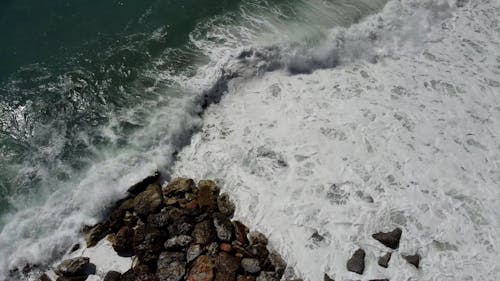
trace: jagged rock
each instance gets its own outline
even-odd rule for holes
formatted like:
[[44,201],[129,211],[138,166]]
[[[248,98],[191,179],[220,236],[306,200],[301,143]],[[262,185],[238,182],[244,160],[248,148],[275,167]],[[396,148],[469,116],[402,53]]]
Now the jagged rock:
[[239,281],[255,281],[256,279],[256,278],[252,276],[248,276],[238,275],[236,280]]
[[127,226],[123,226],[117,233],[114,238],[114,240],[112,244],[113,249],[120,255],[124,255],[125,256],[129,255],[132,251],[132,247],[133,237],[134,234],[132,229],[131,229]]
[[324,281],[334,281],[334,279],[333,279],[325,273],[324,276]]
[[38,279],[38,281],[52,281],[52,279],[45,273],[41,275]]
[[134,210],[140,215],[146,216],[154,212],[159,208],[162,203],[163,199],[160,186],[156,184],[150,184],[146,189],[146,190],[137,195],[134,199]]
[[365,251],[361,249],[357,249],[347,263],[347,270],[353,272],[360,274],[363,274],[365,266]]
[[206,211],[211,212],[215,210],[217,206],[216,197],[219,191],[219,190],[216,184],[212,181],[203,180],[199,182],[198,187],[199,191],[198,192],[198,204],[200,208]]
[[134,241],[133,246],[134,252],[136,256],[142,263],[147,264],[154,263],[157,259],[159,254],[163,248],[164,234],[155,228],[148,228],[143,224],[138,224],[134,230]]
[[391,254],[390,252],[381,257],[379,257],[378,262],[378,264],[382,267],[387,268],[390,260],[391,258]]
[[194,229],[192,233],[192,237],[194,238],[194,242],[197,244],[205,245],[215,240],[216,238],[216,232],[214,227],[212,221],[208,220],[205,220],[195,225]]
[[172,180],[168,185],[163,188],[163,194],[165,198],[166,198],[173,195],[173,196],[193,191],[196,187],[195,183],[192,179],[184,178],[177,178]]
[[399,228],[397,228],[393,230],[393,231],[385,233],[384,232],[380,232],[372,235],[372,237],[376,240],[380,242],[384,245],[392,249],[396,249],[399,247],[400,239],[402,234],[402,230]]
[[219,247],[217,242],[213,242],[207,245],[205,251],[206,249],[206,254],[211,257],[215,257],[218,253]]
[[109,233],[109,228],[107,224],[108,223],[99,223],[91,227],[84,229],[84,238],[86,242],[87,247],[92,247],[94,246]]
[[241,243],[242,246],[245,246],[249,244],[249,242],[247,236],[249,232],[249,230],[244,224],[239,221],[233,221],[232,223],[234,227],[235,232],[236,240]]
[[169,239],[165,242],[164,247],[167,249],[177,249],[186,247],[190,243],[192,242],[193,238],[187,235],[181,235]]
[[160,174],[157,170],[153,174],[145,178],[141,181],[137,183],[130,187],[127,191],[131,194],[136,195],[142,192],[150,185],[158,181]]
[[224,193],[217,198],[217,204],[218,208],[221,213],[229,218],[231,218],[234,214],[235,210],[235,206],[233,202],[230,201],[229,196],[228,194]]
[[261,233],[256,231],[252,231],[248,236],[249,240],[251,245],[267,245],[268,243],[268,241],[266,237]]
[[215,259],[216,280],[221,281],[234,281],[236,277],[236,273],[239,267],[239,260],[235,257],[225,252],[221,252]]
[[178,252],[162,252],[159,257],[157,264],[157,275],[160,281],[178,281],[182,279],[186,272],[185,254]]
[[228,241],[232,240],[233,227],[230,220],[227,217],[220,213],[214,213],[213,218],[214,224],[218,238],[223,241]]
[[108,224],[110,229],[115,232],[119,230],[123,225],[123,219],[127,211],[129,211],[133,210],[134,206],[134,198],[127,198],[129,199],[125,199],[118,202],[108,218]]
[[108,271],[103,280],[104,281],[120,281],[121,275],[121,273],[116,271]]
[[409,263],[413,265],[417,268],[419,268],[420,261],[421,259],[420,255],[416,254],[414,255],[404,255],[403,258]]
[[278,274],[278,278],[280,278],[282,277],[287,266],[286,262],[285,262],[279,254],[275,251],[270,251],[268,258],[270,262],[274,268],[274,271]]
[[261,269],[259,260],[251,258],[243,258],[241,261],[241,265],[243,269],[247,272],[252,273],[258,273]]
[[188,276],[187,281],[212,281],[214,277],[214,272],[213,270],[214,266],[212,261],[210,257],[203,255],[197,258],[193,264],[189,272]]
[[262,271],[256,279],[256,281],[279,281],[278,276],[277,278],[276,273],[272,272],[268,272]]
[[54,270],[57,275],[62,276],[84,276],[95,273],[95,267],[92,273],[92,268],[88,257],[78,257],[66,260],[65,260],[59,264],[55,270]]
[[203,251],[201,246],[198,244],[194,244],[188,247],[190,248],[187,249],[186,256],[187,262],[189,263],[198,257],[202,252]]
[[120,281],[135,281],[136,279],[136,277],[133,269],[129,269],[129,270],[122,274],[120,278]]

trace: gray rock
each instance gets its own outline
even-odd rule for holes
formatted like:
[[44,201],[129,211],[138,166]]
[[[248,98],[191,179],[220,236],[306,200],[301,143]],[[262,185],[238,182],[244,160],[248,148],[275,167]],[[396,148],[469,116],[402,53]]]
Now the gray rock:
[[399,247],[400,239],[402,234],[402,230],[399,228],[397,228],[393,230],[393,231],[385,233],[384,232],[380,232],[372,235],[372,237],[376,240],[380,242],[384,245],[392,249],[396,249]]
[[187,235],[181,235],[169,239],[165,242],[164,247],[167,249],[176,249],[183,248],[190,244],[192,242],[193,238]]
[[218,254],[219,250],[219,246],[217,242],[213,242],[206,246],[206,254],[211,257],[215,257]]
[[230,218],[234,215],[235,209],[235,205],[234,203],[230,201],[228,194],[224,193],[217,198],[217,205],[220,212],[224,215]]
[[387,268],[390,260],[391,258],[391,254],[390,252],[381,257],[379,257],[378,262],[378,264],[382,267]]
[[259,260],[251,258],[243,258],[241,261],[241,265],[243,269],[247,272],[252,273],[258,273],[261,269]]
[[233,227],[230,220],[229,221],[228,217],[220,213],[216,213],[213,215],[213,219],[216,232],[219,239],[223,241],[231,241],[233,236]]
[[365,251],[361,249],[357,249],[347,263],[347,270],[353,272],[360,274],[363,274],[365,266]]
[[157,264],[157,276],[160,281],[181,281],[186,272],[186,268],[185,255],[179,252],[162,252],[159,257]]
[[59,264],[55,270],[55,274],[62,276],[77,276],[88,275],[96,272],[91,272],[91,268],[90,264],[89,259],[88,257],[76,257],[78,258],[69,259],[64,261]]
[[187,262],[189,263],[198,257],[202,252],[202,247],[198,244],[193,244],[187,249],[186,256]]
[[274,272],[266,272],[262,271],[256,279],[256,281],[279,281],[279,280]]

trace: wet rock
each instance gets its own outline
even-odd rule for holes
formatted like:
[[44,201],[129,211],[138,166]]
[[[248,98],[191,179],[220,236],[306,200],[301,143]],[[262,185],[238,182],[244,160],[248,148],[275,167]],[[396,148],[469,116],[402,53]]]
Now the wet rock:
[[92,273],[92,266],[89,261],[89,257],[79,257],[75,258],[69,259],[60,263],[54,271],[57,275],[64,276],[80,276],[87,275],[95,273],[95,267]]
[[241,265],[243,269],[247,272],[252,273],[258,273],[261,269],[259,260],[251,258],[243,258],[241,261]]
[[223,241],[228,241],[232,240],[233,232],[233,227],[230,220],[224,215],[220,213],[214,213],[213,218],[215,228],[217,235],[218,238]]
[[123,226],[117,233],[114,238],[114,240],[112,244],[113,249],[120,255],[123,256],[130,256],[133,249],[132,248],[133,236],[134,234],[132,229],[131,229],[127,226]]
[[400,239],[402,234],[402,230],[399,228],[397,228],[393,230],[393,231],[385,233],[384,232],[380,232],[372,235],[372,237],[376,240],[380,242],[384,245],[392,249],[397,249],[399,246]]
[[236,238],[237,241],[241,243],[242,246],[245,246],[249,244],[249,242],[247,236],[249,232],[249,230],[244,224],[239,221],[233,221],[232,224],[233,224]]
[[164,247],[167,249],[181,249],[185,247],[191,243],[193,239],[193,238],[187,235],[181,235],[169,239],[165,242]]
[[287,266],[286,262],[283,259],[276,251],[270,251],[268,258],[270,262],[274,268],[274,271],[278,274],[278,278],[280,278],[282,277]]
[[206,211],[211,212],[215,210],[217,206],[216,197],[219,191],[219,190],[216,184],[212,181],[203,180],[199,182],[198,187],[199,188],[198,195],[198,203],[200,208]]
[[178,252],[162,252],[159,257],[157,264],[157,276],[160,281],[177,281],[182,280],[186,272],[186,266],[184,253]]
[[99,223],[91,227],[87,227],[89,228],[84,229],[84,238],[86,242],[87,247],[92,247],[94,246],[109,233],[109,228],[107,224],[108,223]]
[[207,245],[205,251],[206,249],[206,254],[211,257],[215,257],[218,253],[219,251],[219,247],[217,242],[213,242]]
[[134,206],[134,198],[130,198],[119,201],[114,209],[111,213],[108,219],[108,224],[110,229],[115,232],[119,230],[123,225],[123,219],[127,211],[129,211],[133,210]]
[[276,273],[272,272],[268,272],[262,271],[256,279],[256,281],[279,281],[278,276],[277,278]]
[[162,191],[165,198],[169,197],[170,196],[176,196],[180,194],[182,194],[193,191],[196,187],[195,183],[192,179],[184,178],[175,178],[177,179],[173,179],[170,183],[165,186]]
[[239,281],[255,281],[256,279],[256,278],[252,276],[248,276],[238,275],[236,280]]
[[347,270],[353,272],[360,274],[363,274],[365,266],[365,251],[361,249],[357,249],[347,263]]
[[239,267],[239,260],[235,257],[225,252],[221,252],[215,259],[216,280],[221,281],[234,281],[236,277],[236,273]]
[[136,277],[133,269],[129,269],[129,270],[122,274],[120,278],[120,281],[135,281],[136,279]]
[[325,273],[324,276],[324,281],[334,281],[334,279],[333,279]]
[[187,281],[212,281],[214,277],[214,270],[213,272],[214,265],[211,258],[203,255],[204,256],[199,256],[195,261],[189,272],[188,276]]
[[153,228],[148,228],[143,225],[138,225],[134,231],[134,252],[136,256],[142,263],[146,264],[150,264],[156,262],[159,254],[163,248],[164,234],[157,229]]
[[74,244],[70,250],[70,253],[72,253],[80,249],[80,247],[81,247],[79,243],[75,243],[77,244]]
[[235,210],[235,206],[233,202],[230,201],[228,194],[224,193],[217,198],[217,205],[220,213],[221,213],[229,218],[231,218],[234,214]]
[[149,176],[145,178],[141,181],[137,183],[130,187],[127,191],[131,194],[136,195],[142,192],[150,185],[157,182],[159,180],[160,174],[158,171],[155,171],[154,173]]
[[48,275],[44,273],[44,274],[41,275],[38,279],[38,281],[52,281],[52,280]]
[[214,227],[212,221],[208,220],[205,220],[195,225],[194,229],[192,233],[192,237],[194,238],[194,242],[197,244],[205,245],[213,241],[215,241],[216,237],[216,232]]
[[420,261],[421,259],[420,255],[416,254],[414,255],[403,255],[403,257],[407,262],[411,264],[417,268],[419,268]]
[[265,244],[252,244],[246,248],[247,251],[251,256],[256,258],[263,263],[266,261],[269,254],[269,250],[268,252],[267,247]]
[[186,256],[187,262],[189,263],[198,257],[202,252],[203,251],[201,246],[198,244],[194,244],[188,247],[190,248],[187,249]]
[[251,245],[267,245],[268,243],[268,241],[266,237],[261,233],[256,231],[252,231],[248,236],[249,240]]
[[103,280],[104,281],[120,281],[121,275],[121,273],[116,271],[111,271],[107,272]]
[[391,258],[391,254],[390,252],[381,257],[379,257],[378,261],[378,265],[380,265],[382,267],[387,268],[390,260]]
[[161,206],[163,199],[159,185],[155,184],[147,186],[146,190],[137,195],[134,199],[134,210],[140,215],[146,216],[154,212]]

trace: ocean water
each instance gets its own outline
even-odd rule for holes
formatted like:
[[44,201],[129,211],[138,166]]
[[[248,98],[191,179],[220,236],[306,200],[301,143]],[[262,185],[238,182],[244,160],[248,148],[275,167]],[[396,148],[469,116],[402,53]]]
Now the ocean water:
[[[322,280],[324,272],[338,280],[389,278],[393,280],[498,280],[500,276],[500,213],[496,207],[500,202],[500,2],[493,0],[418,0],[168,1],[50,1],[11,0],[0,3],[0,33],[4,39],[0,45],[0,280],[27,279],[31,276],[18,273],[24,269],[42,270],[61,257],[78,238],[82,225],[95,223],[115,200],[123,196],[128,186],[156,169],[165,170],[165,178],[178,175],[217,179],[238,203],[237,217],[265,233],[303,280]],[[397,226],[404,230],[400,251],[394,254],[389,269],[378,268],[376,258],[386,250],[369,236],[373,233]],[[361,277],[345,271],[345,261],[358,246],[367,250],[367,270]],[[422,254],[422,268],[417,270],[404,263],[401,254]],[[317,232],[323,239],[310,238]]]

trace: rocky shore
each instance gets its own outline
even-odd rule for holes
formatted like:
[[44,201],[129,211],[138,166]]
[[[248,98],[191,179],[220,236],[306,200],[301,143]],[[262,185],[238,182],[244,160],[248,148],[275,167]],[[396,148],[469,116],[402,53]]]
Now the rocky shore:
[[[181,281],[259,281],[298,280],[283,277],[285,271],[292,272],[280,255],[269,247],[267,238],[259,232],[251,231],[242,222],[232,219],[236,208],[227,194],[221,194],[218,186],[212,180],[201,180],[197,184],[190,178],[176,178],[163,187],[158,184],[159,175],[155,174],[128,188],[128,196],[120,201],[113,207],[105,220],[93,226],[86,227],[83,231],[87,248],[92,248],[105,238],[119,256],[132,258],[132,267],[124,272],[110,271],[96,280],[113,281]],[[81,256],[65,260],[53,269],[58,281],[83,281],[96,274],[96,265],[92,264],[88,257]],[[387,268],[394,251],[398,250],[402,230],[397,228],[392,231],[372,234],[373,239],[377,240],[389,249],[386,254],[378,259],[378,266]],[[365,268],[365,250],[357,249],[346,263],[346,269],[351,272],[362,275]],[[401,256],[418,269],[420,261],[420,255],[403,255]],[[46,273],[39,277],[39,281],[53,281]],[[324,274],[324,280],[335,280]],[[373,281],[390,279],[370,279]]]

